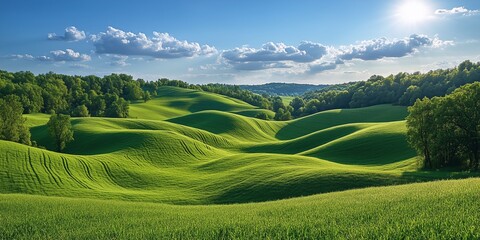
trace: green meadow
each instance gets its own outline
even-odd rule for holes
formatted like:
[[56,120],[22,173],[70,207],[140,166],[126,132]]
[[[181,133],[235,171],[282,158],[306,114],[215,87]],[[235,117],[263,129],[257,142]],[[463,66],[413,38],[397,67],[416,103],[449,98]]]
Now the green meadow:
[[242,239],[395,238],[428,238],[467,239],[480,238],[479,181],[472,172],[419,171],[416,152],[406,142],[406,106],[379,105],[365,108],[326,111],[289,121],[267,121],[254,118],[261,111],[273,116],[273,112],[258,108],[236,99],[201,91],[162,86],[157,97],[147,102],[135,102],[130,105],[130,118],[71,118],[75,140],[68,145],[64,153],[56,153],[46,125],[50,115],[40,114],[25,115],[34,141],[45,149],[31,147],[12,142],[0,141],[0,239],[111,238],[115,239],[156,238]]

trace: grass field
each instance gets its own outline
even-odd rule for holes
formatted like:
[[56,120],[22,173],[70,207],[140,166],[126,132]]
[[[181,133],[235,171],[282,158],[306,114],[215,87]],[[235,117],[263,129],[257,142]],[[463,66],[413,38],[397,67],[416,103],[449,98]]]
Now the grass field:
[[[470,177],[473,173],[440,171],[430,172],[417,170],[415,153],[408,145],[405,139],[406,107],[382,105],[359,109],[331,110],[286,122],[266,121],[251,117],[261,111],[273,116],[271,111],[258,109],[241,101],[215,94],[164,86],[157,97],[146,103],[137,102],[130,105],[131,119],[95,118],[72,118],[75,140],[67,146],[64,154],[48,150],[54,148],[46,126],[49,115],[33,114],[26,116],[34,140],[47,149],[34,148],[11,142],[0,141],[0,238],[32,237],[43,238],[54,236],[86,238],[97,236],[102,238],[142,238],[161,236],[168,238],[190,238],[196,236],[203,238],[310,238],[343,236],[353,238],[369,236],[414,237],[444,236],[474,238],[478,236],[479,215],[471,216],[469,221],[462,219],[472,209],[478,208],[478,203],[471,200],[478,191],[478,179],[448,181],[340,192],[351,189]],[[456,211],[451,217],[451,222],[438,220],[446,216],[441,207]],[[445,226],[444,222],[459,225],[459,229]],[[399,216],[387,217],[389,210]],[[288,198],[295,199],[270,202],[263,202]],[[451,205],[443,206],[442,201]],[[213,205],[236,203],[232,205]]]
[[281,96],[283,102],[286,106],[290,104],[290,102],[296,97],[290,96]]
[[263,203],[227,205],[195,206],[182,206],[148,203],[142,203],[10,194],[0,194],[0,239],[64,239],[68,238],[85,239],[99,238],[104,239],[269,239],[366,239],[480,239],[480,215],[478,214],[480,185],[480,179],[466,179],[404,185],[400,186],[371,188],[334,193]]

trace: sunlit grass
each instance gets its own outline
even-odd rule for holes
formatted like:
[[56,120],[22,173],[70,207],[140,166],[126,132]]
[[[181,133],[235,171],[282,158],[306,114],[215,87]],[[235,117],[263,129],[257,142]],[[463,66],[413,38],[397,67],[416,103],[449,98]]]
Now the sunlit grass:
[[339,238],[362,239],[480,239],[480,222],[478,194],[480,190],[480,179],[455,180],[356,190],[265,203],[201,206],[179,206],[160,204],[66,198],[23,195],[0,195],[0,239],[65,239],[69,238],[86,239],[260,239],[335,239]]
[[[46,126],[49,116],[45,114],[26,115],[33,139],[47,150],[0,140],[0,238],[205,238],[273,238],[382,238],[438,238],[478,238],[478,215],[465,215],[479,206],[472,199],[478,189],[478,179],[412,185],[408,183],[475,176],[469,172],[421,171],[417,169],[416,154],[408,145],[405,138],[406,107],[382,105],[358,109],[332,110],[285,122],[259,120],[252,116],[262,111],[272,115],[268,110],[257,109],[241,101],[195,90],[167,87],[161,89],[160,96],[146,103],[131,103],[132,118],[72,118],[75,139],[62,154],[48,150],[54,148]],[[404,186],[355,190],[350,189],[400,184],[409,184]],[[289,198],[295,199],[273,202],[263,202]],[[238,203],[221,207],[215,204]],[[205,206],[178,206],[174,205],[209,205]],[[20,195],[16,194],[33,194],[37,196]]]

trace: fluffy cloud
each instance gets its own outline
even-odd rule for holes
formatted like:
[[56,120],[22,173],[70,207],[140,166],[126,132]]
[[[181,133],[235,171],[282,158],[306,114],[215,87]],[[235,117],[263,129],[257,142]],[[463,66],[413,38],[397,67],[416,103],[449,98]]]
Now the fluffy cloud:
[[465,16],[479,14],[480,12],[480,10],[471,10],[467,9],[464,7],[455,7],[451,9],[437,9],[435,12],[435,14],[440,15],[463,15]]
[[360,59],[361,60],[376,60],[388,57],[398,58],[406,56],[415,52],[421,47],[427,46],[438,47],[452,42],[443,41],[437,38],[431,38],[425,35],[420,35],[414,34],[407,38],[401,39],[388,40],[387,38],[382,38],[364,41],[359,44],[339,48],[338,58],[344,60]]
[[209,55],[217,52],[215,48],[208,45],[200,45],[199,43],[183,41],[178,40],[167,33],[163,33],[153,32],[154,37],[150,38],[143,33],[136,34],[131,32],[126,32],[112,27],[108,27],[106,32],[102,32],[96,35],[92,35],[92,40],[96,49],[96,53],[103,54],[112,54],[128,56],[134,55],[139,56],[147,56],[166,59],[187,57],[191,57],[199,55]]
[[58,50],[52,51],[50,52],[50,56],[41,56],[36,58],[43,61],[53,61],[57,62],[64,61],[90,61],[91,57],[90,56],[85,54],[81,54],[78,52],[76,52],[71,49],[66,49],[65,51],[63,50]]
[[82,40],[86,38],[85,32],[83,31],[78,30],[76,27],[72,26],[65,28],[65,32],[63,36],[59,36],[54,33],[49,33],[48,35],[48,39],[51,40],[70,41],[78,41]]
[[312,62],[321,58],[327,53],[325,46],[317,43],[307,42],[303,42],[297,47],[285,45],[284,43],[278,43],[268,42],[259,49],[244,47],[223,51],[221,57],[226,63],[232,66],[236,69],[245,70],[256,70],[272,68],[287,68],[291,67],[291,63],[305,63]]
[[336,61],[326,62],[322,62],[314,63],[310,64],[306,73],[310,74],[314,74],[330,70],[332,70],[336,69],[338,65],[341,65],[345,63],[342,60],[338,59]]
[[77,62],[90,61],[91,57],[90,56],[86,54],[82,54],[71,49],[68,49],[64,50],[59,50],[51,51],[49,56],[37,56],[35,57],[29,54],[19,55],[11,55],[10,58],[17,59],[33,60],[45,62]]
[[282,43],[274,43],[270,42],[265,44],[259,49],[244,47],[223,51],[220,56],[220,61],[228,66],[238,70],[284,69],[289,67],[288,71],[299,70],[309,74],[313,74],[334,69],[348,61],[356,59],[366,61],[377,60],[387,58],[398,58],[407,56],[413,54],[423,47],[427,47],[436,48],[448,45],[453,45],[453,41],[445,41],[441,40],[437,37],[429,37],[425,35],[419,35],[415,34],[405,38],[390,40],[386,38],[381,38],[359,42],[358,44],[346,46],[334,47],[327,47],[319,43],[307,42],[303,42],[297,47],[289,46]]

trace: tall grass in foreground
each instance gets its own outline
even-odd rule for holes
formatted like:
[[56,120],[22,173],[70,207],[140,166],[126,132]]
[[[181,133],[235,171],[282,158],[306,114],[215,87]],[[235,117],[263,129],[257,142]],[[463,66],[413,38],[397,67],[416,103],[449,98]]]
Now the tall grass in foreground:
[[480,178],[471,179],[443,181],[387,187],[381,187],[347,191],[272,202],[228,205],[194,206],[177,206],[161,204],[81,199],[24,195],[0,195],[0,239],[64,239],[68,238],[89,239],[270,239],[336,239],[340,238],[357,239],[367,238],[372,239],[480,239]]

